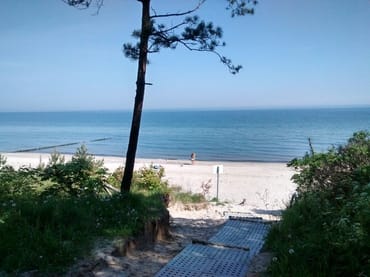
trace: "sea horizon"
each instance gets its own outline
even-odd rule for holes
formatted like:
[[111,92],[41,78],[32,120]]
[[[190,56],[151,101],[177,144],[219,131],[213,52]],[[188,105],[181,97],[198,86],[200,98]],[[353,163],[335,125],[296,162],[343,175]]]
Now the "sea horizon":
[[[239,106],[231,107],[198,107],[194,108],[190,107],[159,108],[143,108],[143,113],[148,112],[180,112],[203,111],[234,111],[273,110],[311,110],[334,109],[365,109],[370,108],[370,104],[358,104],[356,105],[317,105],[295,106],[245,106],[237,107]],[[71,113],[90,112],[132,112],[133,108],[114,109],[102,108],[98,108],[96,109],[74,109],[46,110],[48,109],[40,110],[18,110],[0,111],[0,115],[2,113],[66,113],[73,112]]]
[[[176,160],[188,160],[193,152],[197,154],[197,160],[206,161],[255,162],[287,162],[296,157],[301,157],[309,151],[308,138],[312,141],[315,151],[321,152],[344,143],[357,131],[370,129],[370,107],[332,107],[328,108],[316,107],[314,108],[295,108],[211,110],[144,110],[138,146],[137,158]],[[73,154],[80,145],[85,144],[92,155],[100,156],[125,157],[131,123],[132,111],[115,111],[78,111],[0,112],[0,153],[29,152],[49,153],[55,151],[65,154]]]

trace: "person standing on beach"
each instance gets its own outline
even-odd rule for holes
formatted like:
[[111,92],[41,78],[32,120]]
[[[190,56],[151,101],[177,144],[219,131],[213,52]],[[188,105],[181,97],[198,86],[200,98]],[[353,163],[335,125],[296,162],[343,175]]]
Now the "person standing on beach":
[[194,164],[195,163],[196,155],[194,152],[191,154],[191,163]]

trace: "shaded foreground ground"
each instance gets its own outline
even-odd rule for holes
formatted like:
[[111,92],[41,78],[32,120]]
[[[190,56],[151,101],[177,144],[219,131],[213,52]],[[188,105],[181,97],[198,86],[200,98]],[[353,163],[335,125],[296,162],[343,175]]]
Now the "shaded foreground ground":
[[[171,217],[170,231],[173,238],[163,241],[159,241],[153,245],[149,245],[141,249],[136,249],[131,251],[124,257],[118,256],[114,254],[114,246],[108,244],[98,247],[94,252],[94,257],[81,262],[72,270],[70,276],[75,276],[79,274],[82,276],[129,276],[146,277],[153,276],[183,249],[186,245],[190,244],[193,239],[205,241],[216,234],[224,224],[229,210],[240,205],[230,205],[220,207],[212,206],[206,209],[198,210],[186,211],[177,207],[170,208],[170,213],[176,217]],[[271,259],[271,255],[264,253],[255,257],[250,267],[248,276],[254,276],[255,272],[263,272]]]
[[174,218],[171,224],[171,232],[172,238],[164,241],[159,241],[153,245],[149,245],[142,249],[133,250],[124,257],[114,256],[114,248],[110,243],[104,246],[95,250],[94,257],[81,262],[71,271],[70,276],[129,276],[146,277],[153,276],[174,257],[188,244],[195,238],[201,240],[207,239],[217,232],[217,230],[221,227],[224,220],[198,219]]

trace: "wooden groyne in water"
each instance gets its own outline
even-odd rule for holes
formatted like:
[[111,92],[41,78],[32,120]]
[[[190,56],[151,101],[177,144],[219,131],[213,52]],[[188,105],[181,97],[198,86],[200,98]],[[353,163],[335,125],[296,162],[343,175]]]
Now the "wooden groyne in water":
[[[14,153],[31,152],[35,152],[41,150],[51,149],[53,148],[69,146],[74,145],[83,144],[87,142],[72,142],[68,143],[60,144],[55,145],[45,146],[30,148],[24,149],[20,149],[12,152]],[[100,138],[88,141],[89,142],[95,142],[109,140],[113,138],[109,137],[107,138]]]

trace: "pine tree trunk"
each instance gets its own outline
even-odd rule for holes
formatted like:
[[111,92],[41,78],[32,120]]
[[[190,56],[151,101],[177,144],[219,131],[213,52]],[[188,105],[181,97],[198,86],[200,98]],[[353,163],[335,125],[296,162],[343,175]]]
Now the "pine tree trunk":
[[150,13],[150,0],[137,0],[142,3],[142,23],[141,27],[140,48],[138,64],[138,69],[136,86],[136,94],[129,141],[126,157],[126,161],[124,171],[124,175],[121,184],[121,193],[129,192],[130,191],[134,168],[137,146],[138,142],[141,119],[144,98],[145,88],[145,80],[147,60],[148,48],[148,43],[151,30]]

